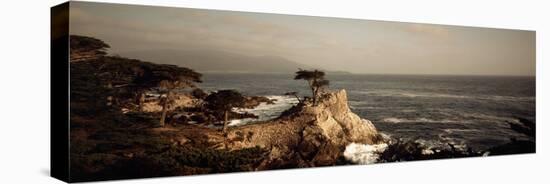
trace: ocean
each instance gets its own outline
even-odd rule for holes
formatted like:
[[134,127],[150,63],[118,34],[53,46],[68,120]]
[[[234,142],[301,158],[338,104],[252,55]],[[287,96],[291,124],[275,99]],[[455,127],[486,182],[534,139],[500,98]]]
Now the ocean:
[[[525,139],[529,138],[510,129],[509,123],[519,122],[518,118],[524,118],[535,122],[535,77],[489,76],[453,76],[431,75],[374,75],[332,74],[328,73],[326,77],[330,82],[329,90],[345,89],[348,94],[348,98],[351,109],[362,118],[371,120],[380,132],[395,138],[409,139],[416,140],[430,147],[444,146],[450,143],[457,145],[466,145],[475,150],[481,150],[509,142],[510,138]],[[235,89],[247,95],[257,95],[277,99],[277,103],[273,105],[262,104],[258,108],[246,111],[259,115],[261,119],[255,120],[237,120],[232,122],[233,126],[262,121],[277,117],[280,113],[297,102],[294,97],[284,96],[284,92],[295,91],[302,95],[311,96],[305,80],[293,80],[294,74],[254,74],[220,73],[204,73],[203,80],[198,86],[207,91],[213,91],[223,89]]]

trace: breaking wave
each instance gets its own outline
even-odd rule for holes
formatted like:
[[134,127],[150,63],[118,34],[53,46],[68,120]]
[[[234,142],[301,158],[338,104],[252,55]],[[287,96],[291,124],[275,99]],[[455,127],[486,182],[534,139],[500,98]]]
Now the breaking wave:
[[346,160],[347,160],[353,163],[360,164],[372,164],[378,162],[380,157],[380,154],[384,152],[388,145],[384,143],[371,145],[367,144],[352,143],[348,145],[347,145],[343,154]]
[[517,118],[509,117],[496,116],[479,113],[463,113],[465,114],[461,114],[466,118],[469,118],[485,120],[489,121],[500,122],[508,122],[519,123],[519,121]]
[[271,100],[275,100],[273,104],[268,104],[264,102],[260,103],[257,107],[251,109],[239,108],[233,110],[240,113],[250,113],[259,117],[255,118],[235,119],[230,121],[229,126],[235,126],[244,125],[250,123],[270,120],[276,118],[280,116],[282,112],[297,104],[299,102],[296,98],[288,96],[264,96]]
[[459,121],[455,120],[443,119],[439,120],[424,118],[408,119],[404,118],[388,117],[390,118],[386,118],[382,119],[382,122],[393,123],[414,123],[418,122],[427,123],[459,123]]

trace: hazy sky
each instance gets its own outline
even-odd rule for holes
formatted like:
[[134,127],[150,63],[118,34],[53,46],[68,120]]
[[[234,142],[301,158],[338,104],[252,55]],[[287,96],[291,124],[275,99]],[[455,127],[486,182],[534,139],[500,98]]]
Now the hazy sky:
[[355,73],[416,74],[505,75],[535,75],[535,31],[525,31],[464,27],[362,20],[297,16],[174,8],[91,3],[81,2],[71,2],[71,33],[95,37],[103,40],[112,46],[111,53],[146,50],[179,49],[185,50],[194,49],[211,49],[253,56],[280,56],[299,63],[330,70],[348,71]]

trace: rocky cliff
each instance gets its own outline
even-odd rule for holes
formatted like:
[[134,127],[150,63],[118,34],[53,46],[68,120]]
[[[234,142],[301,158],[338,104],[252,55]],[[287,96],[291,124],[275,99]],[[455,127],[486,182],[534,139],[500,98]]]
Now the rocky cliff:
[[342,157],[345,146],[353,142],[367,144],[373,144],[379,142],[379,135],[373,124],[368,120],[362,119],[351,111],[348,105],[346,90],[339,91],[325,94],[321,99],[318,105],[305,104],[293,108],[279,118],[268,122],[248,125],[234,128],[227,135],[228,138],[227,147],[234,150],[253,147],[259,147],[270,150],[268,157],[257,169],[267,169],[293,167],[307,167],[329,165],[335,165]]

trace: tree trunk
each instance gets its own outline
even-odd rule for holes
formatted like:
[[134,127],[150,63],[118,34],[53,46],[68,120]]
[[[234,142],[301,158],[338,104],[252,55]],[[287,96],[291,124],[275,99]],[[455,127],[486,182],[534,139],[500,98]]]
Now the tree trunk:
[[313,106],[316,106],[317,102],[317,87],[315,85],[317,81],[316,77],[315,79],[314,77],[311,88],[312,92],[313,104]]
[[222,132],[225,133],[226,133],[227,129],[228,119],[228,112],[226,109],[224,112],[224,122]]
[[313,106],[315,106],[316,102],[316,96],[315,89],[313,86],[311,87],[312,95]]
[[139,112],[143,112],[143,105],[145,100],[145,96],[143,92],[139,92],[138,95],[138,104]]
[[167,112],[167,100],[164,100],[164,103],[162,105],[162,114],[160,120],[160,126],[163,127],[165,126],[165,120]]
[[228,116],[228,111],[226,111],[228,110],[224,111],[224,123],[222,131],[223,132],[224,140],[224,149],[228,149],[228,136],[227,132]]
[[318,102],[318,92],[319,88],[318,87],[314,87],[313,89],[312,87],[313,99],[313,106],[316,106]]
[[313,104],[315,104],[315,98],[314,85],[313,87],[314,81],[316,79],[310,80],[312,79],[308,80],[308,83],[310,88],[312,92],[312,96]]

